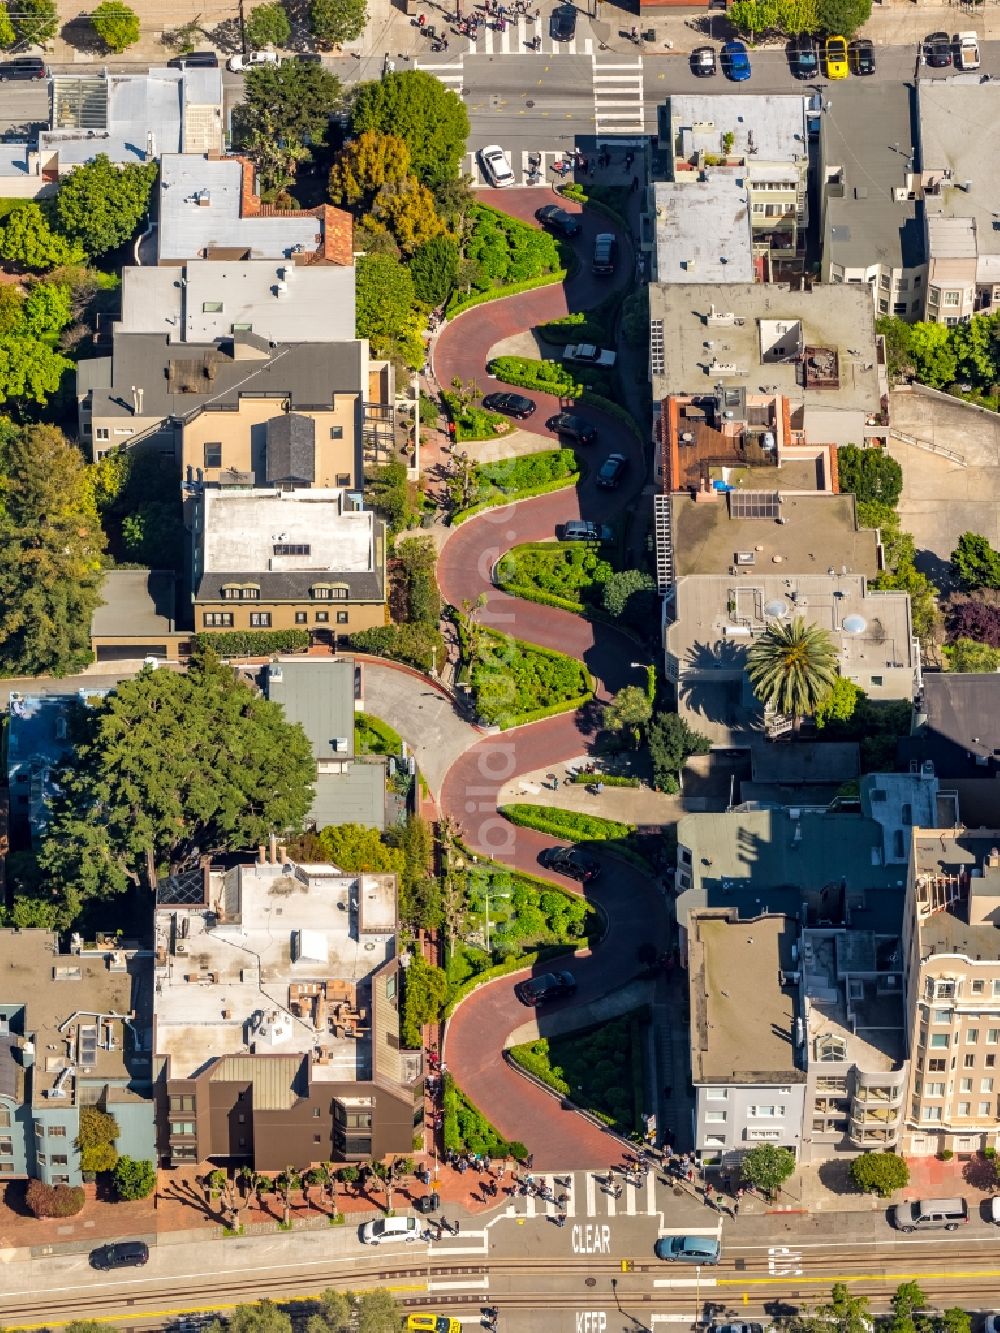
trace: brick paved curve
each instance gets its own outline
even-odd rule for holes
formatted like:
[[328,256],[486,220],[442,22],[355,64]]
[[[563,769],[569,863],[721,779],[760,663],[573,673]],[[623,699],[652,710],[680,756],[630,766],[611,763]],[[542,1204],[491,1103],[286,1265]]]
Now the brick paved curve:
[[[615,492],[599,492],[592,483],[596,465],[579,486],[486,513],[454,530],[441,552],[437,573],[443,596],[454,605],[486,596],[480,622],[523,639],[577,656],[593,674],[598,701],[629,683],[643,683],[645,674],[630,665],[641,653],[634,641],[617,629],[559,610],[515,599],[491,586],[491,568],[504,551],[522,542],[552,537],[557,524],[578,516],[602,521],[635,503],[644,479],[639,443],[618,422],[588,410],[601,429],[600,443],[588,450],[596,462],[615,449],[634,458],[627,484]],[[530,1016],[513,995],[514,977],[504,977],[482,988],[462,1003],[447,1026],[445,1058],[459,1085],[506,1136],[526,1142],[540,1170],[607,1166],[621,1158],[617,1141],[512,1071],[499,1055],[510,1033]],[[563,763],[586,751],[595,735],[596,706],[481,739],[456,759],[443,780],[440,808],[457,822],[469,846],[515,868],[539,874],[538,853],[556,839],[510,825],[496,813],[498,788],[507,780],[547,765],[561,775]],[[582,266],[566,285],[543,288],[472,310],[444,330],[434,355],[438,381],[448,384],[455,375],[486,385],[485,362],[490,348],[500,339],[601,300],[610,288],[590,273],[588,260],[594,233],[611,229],[607,218],[586,216],[579,246]],[[639,973],[638,949],[641,942],[664,937],[664,900],[651,882],[627,864],[606,855],[598,889],[588,888],[587,897],[605,909],[609,930],[594,952],[582,954],[572,964],[579,985],[575,1004],[597,1000],[627,983]],[[524,219],[548,199],[533,189],[500,193],[491,202]],[[554,398],[532,394],[540,407],[525,427],[545,435],[544,419],[559,406]],[[631,252],[623,243],[618,281],[627,281],[631,273]],[[549,874],[570,892],[581,892],[576,882]],[[543,1036],[546,1015],[559,1009],[555,1005],[536,1014]]]

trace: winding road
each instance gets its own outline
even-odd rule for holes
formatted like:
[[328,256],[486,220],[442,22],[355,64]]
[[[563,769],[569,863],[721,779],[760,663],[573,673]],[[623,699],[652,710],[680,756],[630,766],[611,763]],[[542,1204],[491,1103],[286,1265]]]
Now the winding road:
[[[581,448],[581,455],[600,460],[613,450],[629,454],[632,464],[622,488],[600,492],[589,479],[575,487],[484,513],[453,531],[443,547],[437,568],[441,592],[453,606],[484,597],[479,623],[581,659],[595,678],[595,700],[604,701],[626,684],[644,684],[646,672],[635,665],[636,642],[614,628],[559,610],[519,600],[492,587],[490,572],[495,561],[513,545],[553,537],[556,525],[578,516],[601,521],[635,505],[643,487],[645,468],[640,444],[618,421],[586,408],[601,433],[599,443]],[[510,1035],[533,1016],[514,998],[512,977],[503,977],[471,994],[459,1007],[447,1026],[445,1059],[459,1086],[509,1138],[526,1142],[538,1170],[607,1166],[621,1158],[619,1142],[514,1072],[501,1057]],[[595,737],[597,708],[593,706],[480,739],[457,758],[444,775],[439,808],[459,826],[469,847],[521,870],[539,874],[538,853],[554,839],[507,823],[496,813],[498,788],[507,780],[545,765],[557,766],[583,754]],[[574,243],[582,263],[569,281],[478,307],[457,318],[438,339],[434,360],[438,381],[447,385],[456,376],[482,383],[492,348],[501,340],[569,312],[593,307],[616,286],[630,281],[633,270],[630,240],[620,236],[621,260],[614,280],[593,276],[589,262],[595,234],[612,228],[606,216],[582,213],[583,231]],[[582,1023],[593,1020],[590,1005],[629,983],[639,972],[638,949],[643,941],[664,939],[666,911],[662,894],[640,872],[615,858],[606,856],[599,886],[586,889],[587,897],[602,906],[609,926],[601,943],[572,962],[578,986],[575,998],[534,1014],[543,1036],[548,1015],[560,1015],[560,1029],[566,1028],[567,1007],[580,1008]],[[561,198],[535,189],[490,192],[490,204],[530,222],[537,207],[548,201],[576,209]],[[532,393],[539,409],[522,428],[547,436],[543,422],[561,406],[555,398]],[[571,892],[583,891],[576,882],[548,873]]]

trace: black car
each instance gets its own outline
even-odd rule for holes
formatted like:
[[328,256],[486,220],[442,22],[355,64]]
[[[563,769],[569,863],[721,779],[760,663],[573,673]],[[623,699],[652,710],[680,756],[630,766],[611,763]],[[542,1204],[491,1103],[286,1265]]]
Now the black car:
[[819,56],[815,39],[810,34],[800,34],[793,38],[788,48],[791,71],[795,78],[804,80],[817,77],[819,70]]
[[546,428],[559,436],[579,445],[587,445],[595,442],[598,435],[597,428],[580,417],[568,412],[562,412],[546,420]]
[[173,58],[167,62],[169,68],[183,69],[187,67],[198,68],[218,68],[219,64],[218,55],[212,51],[201,51],[190,53],[186,55]]
[[601,466],[597,474],[596,483],[599,488],[608,489],[614,489],[618,486],[628,467],[628,460],[626,456],[620,453],[611,453]]
[[577,11],[575,6],[571,4],[562,4],[554,10],[551,17],[550,30],[552,38],[557,41],[571,41],[575,36],[577,17]]
[[950,67],[952,63],[952,51],[949,35],[941,30],[927,36],[924,41],[924,55],[927,65],[933,68],[943,68]]
[[140,1241],[125,1241],[107,1244],[92,1251],[89,1257],[92,1267],[106,1270],[145,1265],[150,1257],[147,1245]]
[[863,38],[852,41],[849,45],[849,62],[852,70],[855,75],[865,76],[874,74],[876,67],[873,43],[868,39]]
[[600,872],[600,864],[593,858],[576,848],[558,847],[544,848],[538,858],[540,865],[583,883],[596,879]]
[[297,63],[312,64],[322,64],[323,58],[320,52],[300,52],[294,54],[293,58]]
[[717,71],[717,59],[715,50],[711,47],[698,47],[692,51],[690,59],[690,67],[693,74],[698,77],[705,77],[714,76]]
[[46,78],[48,73],[47,68],[43,60],[38,57],[18,57],[13,59],[0,63],[0,81],[34,80]]
[[578,217],[553,204],[548,204],[537,210],[535,214],[536,219],[545,227],[562,237],[568,239],[578,235],[581,230],[581,223]]
[[482,401],[482,405],[486,410],[499,412],[517,419],[525,419],[533,414],[536,410],[537,405],[532,399],[520,394],[508,392],[497,392],[486,395]]
[[576,983],[574,977],[568,972],[542,974],[519,983],[514,988],[515,995],[521,1003],[532,1007],[571,995],[576,991]]
[[618,247],[616,236],[612,233],[602,233],[595,236],[592,270],[594,274],[601,275],[613,274],[616,266]]

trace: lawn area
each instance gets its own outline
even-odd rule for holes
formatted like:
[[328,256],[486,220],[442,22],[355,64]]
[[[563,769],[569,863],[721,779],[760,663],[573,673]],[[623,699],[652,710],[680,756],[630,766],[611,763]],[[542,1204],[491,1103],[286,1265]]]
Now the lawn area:
[[448,409],[449,416],[456,428],[455,438],[457,442],[479,441],[508,434],[514,429],[511,419],[498,412],[490,411],[476,404],[463,404],[456,394],[445,392],[443,397]]
[[453,484],[453,500],[456,510],[451,517],[451,524],[456,525],[484,509],[575,485],[580,477],[579,463],[572,448],[543,451],[488,464],[481,464],[470,468],[466,476],[461,476]]
[[517,640],[511,637],[464,620],[459,625],[463,664],[461,675],[470,687],[478,715],[487,724],[505,729],[579,707],[592,697],[592,682],[589,672],[576,659]]
[[482,204],[474,204],[469,212],[472,228],[463,248],[468,277],[454,292],[449,303],[449,316],[472,299],[503,294],[504,290],[524,284],[535,285],[547,280],[558,281],[565,275],[567,265],[560,243],[549,233]]
[[603,586],[613,571],[611,564],[602,558],[600,545],[596,543],[567,543],[543,542],[524,544],[513,548],[501,558],[496,571],[498,586],[513,595],[579,613],[585,612],[589,603],[599,602]]
[[355,753],[359,755],[398,755],[402,753],[402,740],[399,734],[389,725],[375,716],[364,713],[355,713],[354,734]]
[[644,1030],[649,1021],[648,1011],[642,1008],[616,1020],[566,1036],[540,1039],[510,1049],[510,1055],[516,1064],[623,1135],[643,1131],[641,1116],[645,1108],[645,1053]]

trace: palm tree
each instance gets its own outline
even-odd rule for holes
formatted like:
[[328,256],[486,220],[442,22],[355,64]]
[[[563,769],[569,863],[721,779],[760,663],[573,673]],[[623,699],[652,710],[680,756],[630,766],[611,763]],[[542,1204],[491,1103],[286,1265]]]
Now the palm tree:
[[800,616],[789,623],[772,622],[750,648],[747,657],[747,672],[757,698],[767,707],[797,720],[814,714],[819,703],[832,687],[838,674],[837,649],[829,633],[819,626],[807,624]]

